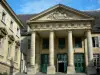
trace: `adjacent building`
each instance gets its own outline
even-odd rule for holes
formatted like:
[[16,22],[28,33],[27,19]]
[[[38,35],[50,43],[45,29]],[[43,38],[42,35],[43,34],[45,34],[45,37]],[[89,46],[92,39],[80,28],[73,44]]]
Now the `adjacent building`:
[[61,72],[69,74],[80,73],[96,74],[98,71],[100,64],[100,10],[88,11],[80,11],[66,6],[61,4],[56,5],[42,12],[35,14],[24,14],[18,15],[19,17],[22,21],[25,27],[25,28],[21,30],[21,36],[22,34],[21,41],[21,51],[25,54],[23,55],[24,59],[23,58],[21,62],[23,63],[24,60],[24,64],[21,69],[22,71],[27,73],[28,74],[36,74],[37,72],[41,72],[49,74],[54,74],[57,72]]
[[11,8],[6,1],[7,0],[0,0],[0,75],[4,74],[7,75],[5,74],[14,75],[12,74],[16,73],[20,71],[20,58],[21,54],[20,47],[20,41],[21,37],[20,36],[20,28],[24,26],[23,25],[21,21],[19,20],[17,16]]

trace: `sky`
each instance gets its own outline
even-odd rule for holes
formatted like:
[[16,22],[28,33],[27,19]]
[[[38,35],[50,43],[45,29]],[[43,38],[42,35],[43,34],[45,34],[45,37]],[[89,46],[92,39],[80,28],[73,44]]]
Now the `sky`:
[[17,14],[32,14],[39,13],[55,5],[59,4],[63,4],[67,6],[71,7],[75,9],[84,11],[85,10],[100,10],[100,0],[7,0],[8,3],[15,12]]

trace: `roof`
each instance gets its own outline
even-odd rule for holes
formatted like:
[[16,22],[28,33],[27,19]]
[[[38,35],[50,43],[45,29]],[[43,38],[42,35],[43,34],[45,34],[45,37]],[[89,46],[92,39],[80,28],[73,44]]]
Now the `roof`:
[[[91,11],[92,10],[88,11],[79,11],[87,15],[91,16],[95,18],[95,24],[93,28],[93,32],[100,32],[100,31],[99,31],[96,29],[100,28],[100,10],[95,10]],[[18,15],[18,16],[24,25],[26,28],[27,26],[26,21],[32,18],[33,17],[37,16],[39,13],[37,14],[22,14]],[[43,10],[43,12],[44,12],[44,11]],[[99,30],[100,30],[100,29],[99,29]]]
[[15,13],[6,1],[7,0],[0,0],[0,3],[4,6],[5,6],[8,11],[9,12],[10,12],[13,17],[17,22],[17,24],[18,22],[20,26],[23,27],[23,23],[21,21],[17,16]]
[[38,14],[21,14],[17,15],[18,17],[22,22],[25,28],[26,27],[27,27],[26,21],[30,19],[32,17],[36,16]]

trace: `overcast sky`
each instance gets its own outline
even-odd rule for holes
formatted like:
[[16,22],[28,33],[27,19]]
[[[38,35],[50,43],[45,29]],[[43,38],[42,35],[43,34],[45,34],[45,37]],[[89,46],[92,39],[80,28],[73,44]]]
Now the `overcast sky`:
[[51,7],[57,4],[63,4],[67,6],[69,6],[75,9],[80,10],[100,10],[100,0],[7,0],[8,3],[15,12],[15,13],[20,14],[27,14],[38,13]]

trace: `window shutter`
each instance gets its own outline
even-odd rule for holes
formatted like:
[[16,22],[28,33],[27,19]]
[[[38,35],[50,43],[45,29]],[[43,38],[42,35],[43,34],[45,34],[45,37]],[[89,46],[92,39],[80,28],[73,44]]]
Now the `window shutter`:
[[98,36],[98,44],[100,48],[100,36]]

